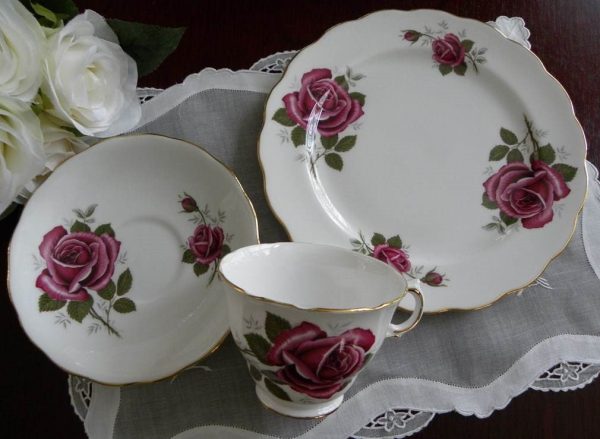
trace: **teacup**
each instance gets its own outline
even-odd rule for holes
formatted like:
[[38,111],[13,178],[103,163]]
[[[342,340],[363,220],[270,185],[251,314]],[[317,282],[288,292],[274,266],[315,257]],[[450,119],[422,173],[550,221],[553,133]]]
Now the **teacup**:
[[[394,268],[374,258],[340,248],[322,245],[297,243],[258,244],[241,248],[225,256],[220,263],[219,274],[228,286],[228,308],[232,336],[246,360],[259,400],[266,406],[279,413],[295,417],[309,418],[323,416],[335,410],[343,401],[344,393],[378,350],[387,336],[399,336],[413,328],[422,317],[423,299],[418,288],[408,288],[406,280]],[[391,323],[395,310],[407,292],[413,295],[416,305],[410,317],[398,326]]]

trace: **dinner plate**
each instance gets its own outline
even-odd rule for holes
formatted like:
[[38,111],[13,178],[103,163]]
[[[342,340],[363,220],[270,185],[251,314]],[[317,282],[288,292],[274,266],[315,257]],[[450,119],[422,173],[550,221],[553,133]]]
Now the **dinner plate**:
[[532,283],[565,247],[573,233],[586,192],[585,139],[565,89],[547,72],[538,57],[485,24],[434,10],[382,11],[335,27],[295,57],[268,99],[258,152],[265,176],[265,186],[270,204],[293,240],[337,245],[370,254],[393,265],[408,278],[422,280],[426,312],[481,308]]
[[59,366],[69,372],[109,385],[153,381],[172,375],[215,350],[229,331],[224,286],[215,274],[219,260],[231,250],[258,242],[257,219],[250,201],[234,174],[200,147],[179,140],[153,135],[136,135],[113,138],[102,142],[63,163],[34,194],[26,206],[12,238],[9,259],[9,291],[21,323],[29,338]]

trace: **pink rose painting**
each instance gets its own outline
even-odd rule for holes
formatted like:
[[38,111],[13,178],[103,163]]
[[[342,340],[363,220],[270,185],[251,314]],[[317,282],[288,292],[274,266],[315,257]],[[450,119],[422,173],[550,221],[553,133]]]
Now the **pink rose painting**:
[[452,67],[456,67],[464,63],[465,53],[465,48],[458,37],[455,34],[449,33],[443,37],[435,38],[432,42],[433,58],[437,63],[448,65]]
[[452,72],[460,76],[464,76],[469,66],[471,66],[476,74],[479,70],[478,65],[485,63],[486,59],[484,55],[488,50],[485,48],[477,48],[472,40],[465,38],[465,30],[462,31],[457,35],[451,32],[447,32],[448,26],[446,22],[441,22],[439,25],[440,29],[436,31],[428,27],[424,32],[409,29],[403,31],[402,38],[407,41],[412,45],[420,41],[423,46],[431,45],[432,52],[432,58],[441,74],[445,76]]
[[186,193],[179,196],[179,204],[182,210],[180,212],[190,216],[189,220],[197,225],[191,234],[187,239],[185,250],[182,257],[182,262],[192,264],[194,273],[199,276],[211,271],[208,283],[209,286],[215,278],[219,260],[230,252],[229,242],[233,239],[231,235],[226,235],[221,225],[225,221],[226,217],[225,212],[218,211],[216,215],[213,215],[207,205],[203,208],[199,207],[195,199]]
[[[489,155],[489,162],[506,162],[498,169],[494,171],[492,166],[488,168],[490,175],[483,184],[484,191],[482,205],[490,210],[498,210],[500,214],[493,217],[494,221],[484,226],[485,230],[495,230],[504,235],[513,225],[520,224],[526,229],[542,228],[553,221],[556,203],[568,196],[571,191],[567,184],[576,176],[577,168],[564,163],[555,163],[558,153],[551,144],[541,145],[532,123],[524,115],[525,127],[522,137],[505,128],[500,128],[500,137],[503,143],[492,148]],[[529,156],[529,163],[525,163],[525,154]]]
[[67,300],[82,301],[89,299],[88,288],[97,291],[106,287],[114,272],[116,259],[118,255],[121,243],[106,233],[99,236],[91,232],[82,232],[68,233],[64,227],[58,226],[47,233],[43,238],[39,248],[40,254],[46,262],[46,267],[38,277],[35,285],[44,291],[51,299],[63,301]]
[[303,321],[301,324],[289,330],[282,332],[275,340],[266,357],[269,364],[275,366],[284,366],[275,373],[283,381],[296,391],[313,397],[326,399],[332,396],[341,389],[347,380],[355,375],[364,365],[366,354],[375,342],[375,336],[371,331],[359,328],[352,329],[336,336],[329,336],[316,325]]
[[315,164],[322,158],[329,167],[338,171],[342,170],[344,162],[342,155],[350,151],[356,144],[357,135],[344,135],[364,114],[366,95],[352,89],[366,76],[353,72],[351,68],[347,68],[345,73],[334,77],[332,70],[327,68],[316,68],[303,74],[299,86],[298,90],[286,94],[282,97],[283,107],[278,109],[271,119],[285,127],[290,127],[289,139],[294,146],[298,147],[306,143],[306,132],[310,117],[316,108],[321,109],[316,129],[320,137],[320,142],[316,142],[315,148],[311,148],[310,162],[313,173]]
[[408,272],[411,268],[411,263],[407,253],[401,249],[393,247],[386,243],[375,246],[372,256],[394,267],[398,271],[402,273]]
[[424,266],[413,266],[408,251],[399,235],[395,235],[387,239],[382,233],[374,233],[371,238],[370,242],[366,241],[362,233],[359,233],[359,239],[354,239],[350,240],[353,250],[360,253],[371,256],[391,266],[395,269],[403,276],[410,279],[418,279],[425,284],[434,287],[444,287],[449,280],[446,275],[436,271],[438,267],[435,267],[423,275],[424,270]]
[[284,95],[283,100],[288,117],[305,130],[312,110],[322,97],[327,95],[322,105],[323,109],[317,129],[321,135],[328,137],[341,133],[352,123],[364,114],[359,99],[353,99],[345,88],[333,79],[331,70],[324,68],[317,68],[306,73],[302,76],[300,90]]
[[329,399],[344,388],[371,358],[369,351],[375,343],[375,335],[368,329],[356,328],[345,331],[338,335],[329,335],[316,324],[304,321],[294,327],[286,320],[280,316],[267,312],[264,328],[268,339],[257,333],[249,333],[244,335],[249,348],[241,350],[247,354],[255,357],[262,363],[275,369],[261,370],[260,374],[252,373],[253,377],[258,380],[265,379],[265,386],[272,394],[281,399],[291,400],[282,386],[287,386],[297,392],[318,399]]
[[109,334],[120,337],[119,333],[114,327],[111,318],[111,311],[124,314],[135,311],[136,305],[131,299],[124,297],[131,289],[133,280],[129,268],[122,271],[116,284],[113,280],[117,263],[124,263],[124,259],[118,260],[122,242],[116,239],[114,231],[109,223],[100,225],[93,232],[89,225],[95,221],[92,217],[97,206],[92,204],[87,210],[73,209],[77,216],[69,231],[63,226],[56,226],[44,235],[39,246],[39,253],[45,266],[37,278],[35,286],[43,292],[38,301],[39,312],[59,311],[66,305],[66,314],[60,312],[57,321],[66,328],[72,320],[81,323],[88,317],[93,321],[88,328],[88,333],[95,333],[104,326]]

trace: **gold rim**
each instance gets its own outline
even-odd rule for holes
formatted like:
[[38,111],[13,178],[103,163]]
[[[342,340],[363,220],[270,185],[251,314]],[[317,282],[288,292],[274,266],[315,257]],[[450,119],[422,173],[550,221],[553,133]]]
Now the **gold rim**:
[[[27,209],[29,203],[27,203],[24,208],[13,232],[7,251],[7,275],[6,282],[9,299],[16,313],[19,325],[29,340],[57,367],[66,373],[86,379],[104,385],[114,387],[120,387],[141,384],[147,384],[159,382],[174,378],[193,366],[202,361],[215,352],[220,348],[230,333],[229,329],[201,356],[197,359],[174,372],[162,377],[150,380],[143,380],[123,383],[121,384],[96,380],[90,377],[72,371],[60,365],[48,355],[44,349],[30,337],[23,324],[19,312],[14,304],[10,285],[11,247],[15,234]],[[101,144],[111,140],[144,136],[164,138],[177,141],[191,145],[197,148],[219,164],[227,171],[234,180],[250,208],[254,221],[254,226],[257,245],[260,241],[257,215],[253,205],[250,199],[233,170],[202,147],[198,145],[188,141],[164,135],[156,134],[137,133],[113,137],[101,140],[80,153],[70,157],[57,166],[47,179],[49,180],[64,163],[87,152]],[[30,200],[36,196],[37,190],[30,196]]]
[[[220,279],[234,291],[245,297],[261,302],[306,312],[342,313],[362,313],[380,310],[398,303],[404,298],[409,288],[404,278],[405,287],[399,295],[390,300],[372,307],[342,308],[324,308],[320,307],[310,308],[304,308],[288,303],[279,301],[250,293],[227,278],[221,269],[222,260],[218,267],[218,275]],[[369,260],[377,263],[382,264],[391,269],[388,265],[374,258],[369,258]],[[314,246],[331,247],[321,244],[309,244]],[[358,253],[352,253],[358,257],[368,257]],[[231,257],[235,251],[223,258]],[[267,247],[275,244],[261,244]],[[338,248],[342,251],[347,251],[349,250]]]
[[[572,117],[578,126],[583,141],[585,153],[582,166],[585,176],[586,186],[583,198],[573,221],[572,229],[562,248],[547,261],[541,271],[525,284],[510,290],[501,293],[491,302],[470,308],[455,308],[451,307],[422,312],[427,315],[434,315],[458,311],[463,312],[480,310],[488,307],[507,297],[528,287],[536,281],[556,258],[562,254],[570,242],[576,230],[579,216],[583,208],[588,192],[587,182],[588,178],[587,168],[585,164],[588,147],[586,136],[582,126],[575,113],[573,102],[568,92],[556,78],[548,71],[539,57],[534,53],[517,42],[505,37],[499,30],[476,19],[461,17],[445,11],[424,8],[406,10],[386,9],[368,13],[356,19],[337,24],[329,28],[315,41],[297,52],[286,67],[280,79],[269,93],[265,102],[263,113],[263,123],[257,145],[257,156],[263,180],[263,190],[268,205],[271,211],[284,230],[289,240],[293,242],[293,237],[285,223],[271,203],[267,186],[266,172],[260,155],[262,133],[268,121],[267,116],[267,106],[275,89],[285,80],[289,69],[295,61],[297,56],[319,43],[329,32],[340,26],[358,22],[372,15],[385,12],[402,12],[406,13],[419,12],[442,13],[458,19],[486,26],[500,35],[502,39],[514,44],[522,50],[527,51],[539,64],[543,73],[553,80],[557,86],[561,89],[569,101]],[[404,311],[412,311],[399,306]]]

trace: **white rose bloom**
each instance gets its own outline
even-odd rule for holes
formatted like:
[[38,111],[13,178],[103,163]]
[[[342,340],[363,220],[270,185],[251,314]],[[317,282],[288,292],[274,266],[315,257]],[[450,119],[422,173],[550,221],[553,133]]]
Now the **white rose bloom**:
[[63,127],[64,123],[60,120],[52,117],[47,114],[43,113],[39,115],[44,142],[43,146],[46,156],[45,169],[52,171],[65,160],[71,156],[84,150],[89,146],[82,139]]
[[11,203],[21,189],[31,180],[43,170],[46,158],[43,148],[42,134],[39,120],[27,104],[14,99],[0,98],[0,213],[4,211]]
[[30,102],[38,92],[42,77],[42,63],[45,40],[44,32],[35,18],[18,0],[1,0],[0,7],[0,97],[11,97],[26,102]]
[[53,107],[50,111],[53,115],[70,123],[81,133],[97,137],[107,137],[122,133],[131,129],[138,123],[141,115],[141,107],[136,95],[137,69],[135,61],[122,50],[114,33],[101,16],[93,11],[88,10],[83,14],[76,16],[59,31],[49,37],[48,54],[44,63],[44,79],[42,83],[42,90],[52,103]]

